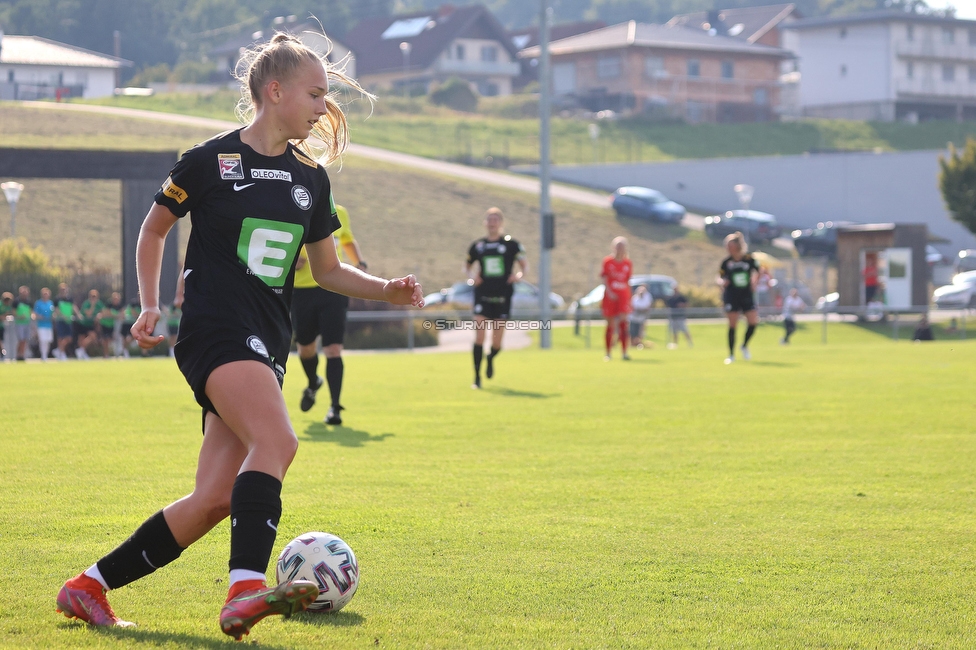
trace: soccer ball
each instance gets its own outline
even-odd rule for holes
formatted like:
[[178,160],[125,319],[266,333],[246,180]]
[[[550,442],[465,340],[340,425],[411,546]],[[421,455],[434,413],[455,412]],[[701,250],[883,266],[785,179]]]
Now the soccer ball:
[[320,594],[307,609],[312,612],[334,612],[342,609],[353,597],[357,589],[359,580],[359,569],[357,560],[351,548],[340,538],[332,534],[321,532],[309,532],[294,539],[285,547],[279,556],[276,565],[276,572],[278,583],[298,579],[311,581],[317,584]]

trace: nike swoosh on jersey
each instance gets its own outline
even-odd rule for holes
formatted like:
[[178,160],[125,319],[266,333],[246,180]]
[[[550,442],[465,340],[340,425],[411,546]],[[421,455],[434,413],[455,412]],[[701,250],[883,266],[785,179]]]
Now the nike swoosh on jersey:
[[233,187],[234,191],[238,192],[254,185],[255,185],[255,183],[251,183],[243,185],[239,185],[235,182]]

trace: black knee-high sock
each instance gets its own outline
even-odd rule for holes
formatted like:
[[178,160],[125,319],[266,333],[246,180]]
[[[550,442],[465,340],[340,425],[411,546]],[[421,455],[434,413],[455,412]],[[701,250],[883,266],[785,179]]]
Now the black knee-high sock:
[[730,356],[734,356],[735,338],[736,333],[735,328],[731,327],[728,330],[728,343],[730,352]]
[[497,356],[501,352],[501,348],[497,348],[491,347],[493,348],[490,348],[489,356],[493,358]]
[[277,528],[281,515],[281,482],[273,476],[257,471],[246,471],[237,476],[231,493],[231,548],[229,569],[244,569],[262,573],[266,572],[276,538]]
[[109,588],[116,589],[147,575],[178,558],[184,549],[176,542],[161,509],[148,519],[126,540],[119,546],[97,562],[97,567]]
[[476,379],[480,377],[480,370],[482,361],[483,353],[483,345],[475,343],[473,348],[473,352],[475,375]]
[[344,372],[344,363],[342,357],[326,358],[326,380],[329,387],[331,398],[331,404],[334,406],[339,406]]
[[317,354],[307,358],[302,357],[300,358],[302,367],[307,377],[309,387],[314,388],[318,382],[317,378],[318,356]]
[[750,324],[747,328],[744,339],[743,347],[748,347],[749,342],[752,337],[755,330],[755,325]]

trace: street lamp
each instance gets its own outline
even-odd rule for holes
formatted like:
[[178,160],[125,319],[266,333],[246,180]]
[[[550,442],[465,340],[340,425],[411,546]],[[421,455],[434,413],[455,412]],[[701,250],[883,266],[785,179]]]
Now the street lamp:
[[540,315],[543,326],[540,331],[540,348],[549,350],[552,346],[551,333],[551,309],[549,298],[551,287],[551,263],[550,254],[555,245],[554,216],[551,210],[550,193],[550,112],[551,72],[549,46],[551,15],[550,0],[540,0],[539,35],[540,50],[539,67],[540,98],[539,105],[540,127],[539,135],[540,157],[539,173],[540,183],[540,247],[539,276]]
[[403,76],[404,98],[409,96],[407,81],[407,79],[409,64],[409,58],[412,45],[408,42],[405,41],[400,43],[399,47],[403,56]]
[[24,187],[21,183],[11,181],[0,184],[0,188],[3,192],[10,207],[11,213],[11,237],[16,238],[16,210],[17,204]]

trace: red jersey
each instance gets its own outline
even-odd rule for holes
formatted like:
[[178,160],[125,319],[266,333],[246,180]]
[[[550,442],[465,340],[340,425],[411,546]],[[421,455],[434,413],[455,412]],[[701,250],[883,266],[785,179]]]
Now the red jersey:
[[608,317],[617,314],[624,314],[631,312],[631,290],[629,284],[632,272],[632,263],[630,259],[617,260],[614,256],[610,255],[604,258],[601,275],[605,281],[605,294],[603,302],[603,311]]

